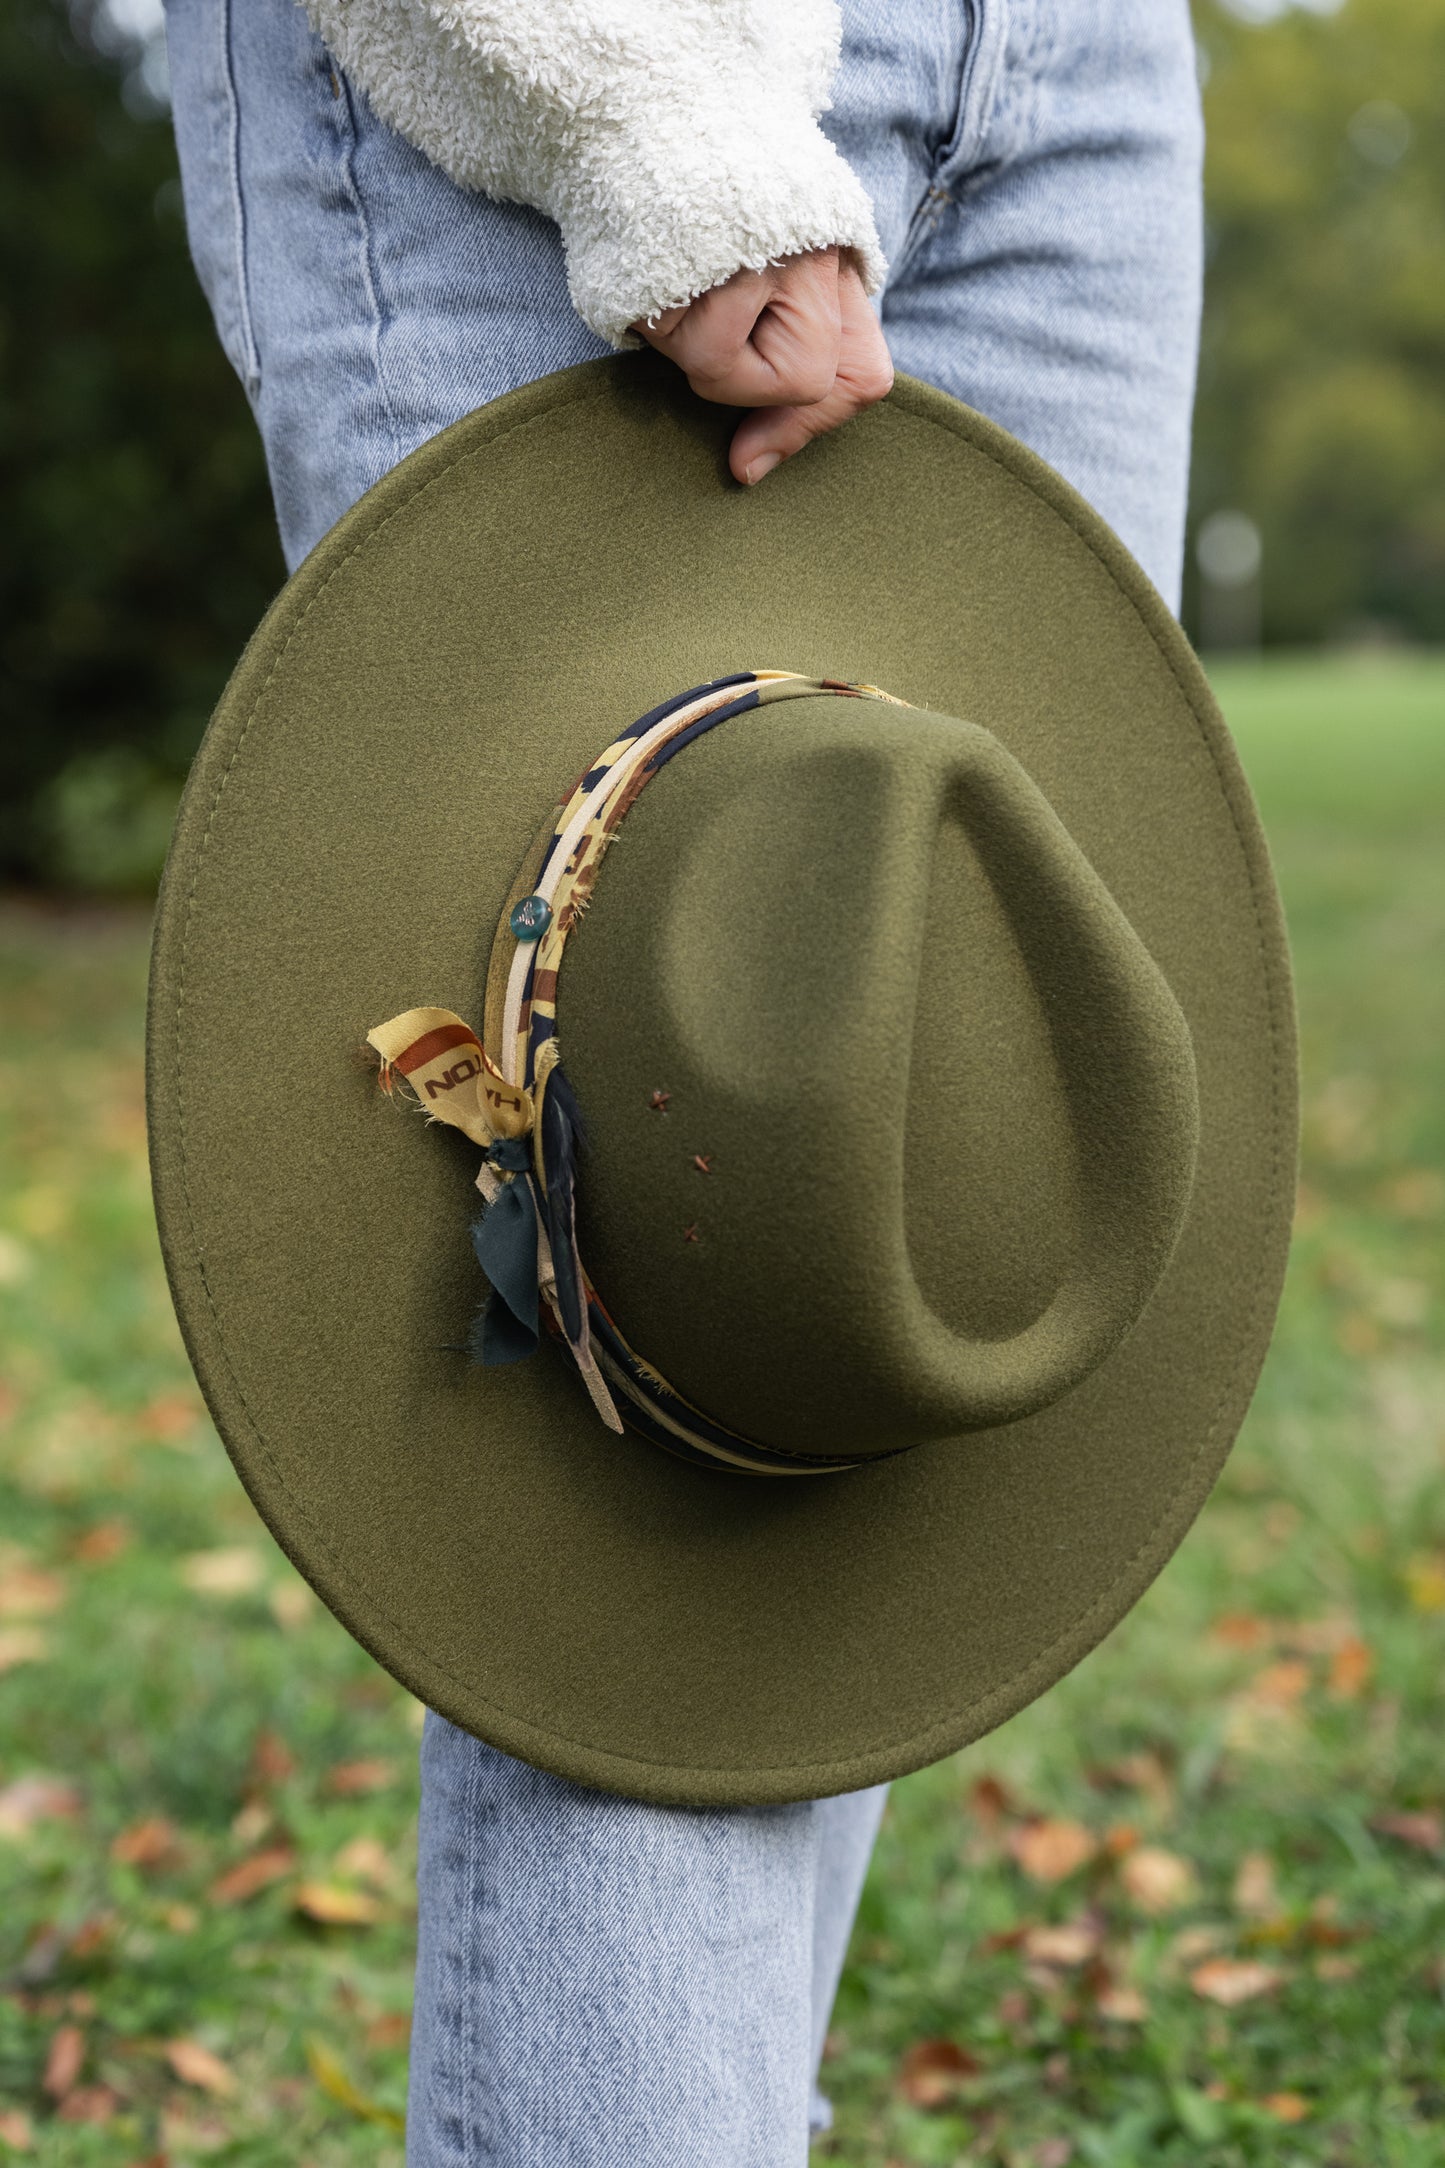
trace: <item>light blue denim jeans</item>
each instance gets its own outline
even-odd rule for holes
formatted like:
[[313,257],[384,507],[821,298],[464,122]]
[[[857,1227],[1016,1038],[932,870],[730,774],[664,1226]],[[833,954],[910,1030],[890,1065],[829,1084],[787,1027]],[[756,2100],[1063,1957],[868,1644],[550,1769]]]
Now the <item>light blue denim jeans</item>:
[[[883,1796],[880,1790],[785,1808],[699,1812],[659,1809],[585,1791],[508,1759],[431,1715],[423,1737],[418,1962],[407,2150],[416,2168],[799,2168],[826,2112],[813,2080]],[[879,307],[896,365],[958,396],[1010,428],[1062,472],[1117,529],[1172,606],[1178,599],[1201,269],[1201,132],[1187,0],[843,0],[844,52],[826,128],[869,187],[892,273]],[[557,230],[536,212],[460,191],[372,115],[290,0],[167,0],[175,116],[192,250],[226,350],[247,389],[263,437],[287,561],[294,566],[339,515],[398,460],[472,408],[553,369],[604,351],[569,307]]]

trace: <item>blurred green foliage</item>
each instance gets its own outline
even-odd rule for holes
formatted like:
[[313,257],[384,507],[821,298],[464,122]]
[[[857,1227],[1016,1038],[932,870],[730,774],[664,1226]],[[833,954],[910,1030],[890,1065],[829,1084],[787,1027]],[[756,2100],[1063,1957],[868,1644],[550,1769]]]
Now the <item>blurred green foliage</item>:
[[[142,893],[154,879],[178,784],[226,673],[283,575],[255,427],[214,335],[188,260],[174,150],[165,110],[96,0],[5,0],[0,22],[0,484],[0,877]],[[1261,0],[1195,0],[1207,82],[1210,265],[1195,467],[1195,522],[1224,507],[1249,514],[1264,534],[1264,634],[1270,642],[1308,642],[1380,631],[1434,641],[1445,629],[1445,0],[1347,0],[1334,12]]]
[[229,667],[283,576],[256,432],[241,391],[220,351],[188,260],[170,121],[134,81],[122,99],[122,64],[99,44],[100,22],[83,10],[72,18],[50,0],[5,0],[0,17],[0,481],[5,509],[0,547],[0,873],[105,888],[137,888],[153,882],[174,792]]
[[1348,0],[1333,13],[1291,8],[1263,27],[1212,0],[1202,0],[1195,17],[1206,70],[1208,275],[1193,484],[1197,516],[1228,505],[1252,516],[1264,539],[1264,638],[1294,643],[1387,630],[1430,641],[1445,638],[1445,0]]

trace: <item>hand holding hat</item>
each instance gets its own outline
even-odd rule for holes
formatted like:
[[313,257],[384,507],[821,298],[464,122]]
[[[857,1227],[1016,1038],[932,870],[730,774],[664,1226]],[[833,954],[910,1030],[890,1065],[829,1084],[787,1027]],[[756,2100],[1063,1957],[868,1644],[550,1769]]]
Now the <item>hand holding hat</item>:
[[795,256],[759,271],[743,270],[688,304],[631,327],[682,370],[697,395],[718,403],[756,409],[735,431],[729,451],[729,468],[739,483],[754,484],[816,437],[837,428],[888,393],[894,377],[887,343],[851,251],[830,248]]

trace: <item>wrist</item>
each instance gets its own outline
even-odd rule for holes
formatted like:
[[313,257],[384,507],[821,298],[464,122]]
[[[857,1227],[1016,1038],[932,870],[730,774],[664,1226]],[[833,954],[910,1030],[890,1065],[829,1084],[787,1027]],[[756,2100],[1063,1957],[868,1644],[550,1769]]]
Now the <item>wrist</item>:
[[690,302],[744,268],[756,269],[827,246],[850,252],[868,293],[879,290],[886,270],[868,194],[807,109],[798,102],[749,97],[744,108],[717,92],[693,106],[652,111],[592,137],[561,183],[555,212],[565,241],[573,303],[590,327],[617,346],[639,344],[628,326]]

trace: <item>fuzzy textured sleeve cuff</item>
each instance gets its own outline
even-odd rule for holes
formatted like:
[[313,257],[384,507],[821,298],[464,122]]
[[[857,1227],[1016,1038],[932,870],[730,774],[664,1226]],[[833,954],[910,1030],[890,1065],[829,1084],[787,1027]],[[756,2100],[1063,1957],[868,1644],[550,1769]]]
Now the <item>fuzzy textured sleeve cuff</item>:
[[854,251],[868,291],[878,290],[886,270],[866,190],[817,124],[838,59],[840,28],[837,0],[306,0],[325,42],[380,115],[462,185],[533,205],[556,220],[564,240],[573,305],[592,329],[616,346],[634,344],[627,325],[694,298],[744,266],[757,268],[786,255],[833,244]]

